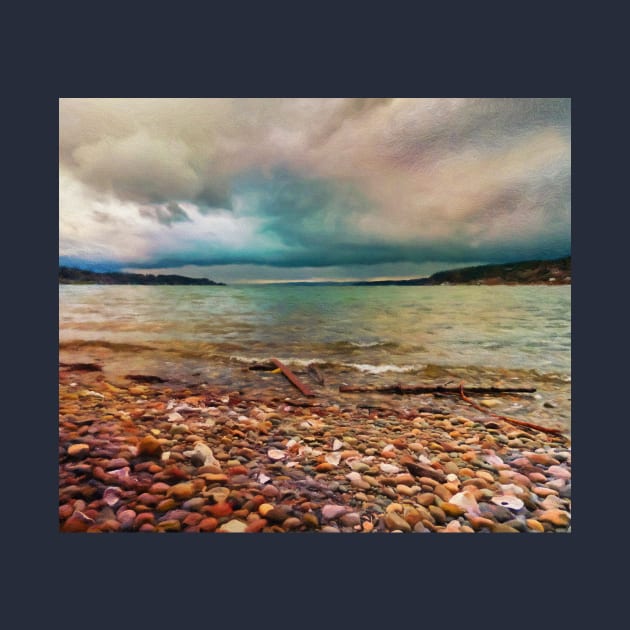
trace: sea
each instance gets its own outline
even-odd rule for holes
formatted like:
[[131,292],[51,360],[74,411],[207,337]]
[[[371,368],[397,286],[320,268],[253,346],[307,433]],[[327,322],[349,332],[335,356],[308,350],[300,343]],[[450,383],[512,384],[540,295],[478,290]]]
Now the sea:
[[536,387],[536,394],[513,399],[500,410],[553,426],[570,427],[571,403],[571,287],[534,285],[500,286],[312,286],[279,284],[273,285],[191,286],[59,285],[59,344],[61,362],[98,362],[110,380],[119,381],[129,374],[154,375],[168,382],[217,387],[251,393],[297,393],[282,375],[249,368],[277,357],[313,389],[334,398],[341,385],[364,385],[421,384],[520,387]]

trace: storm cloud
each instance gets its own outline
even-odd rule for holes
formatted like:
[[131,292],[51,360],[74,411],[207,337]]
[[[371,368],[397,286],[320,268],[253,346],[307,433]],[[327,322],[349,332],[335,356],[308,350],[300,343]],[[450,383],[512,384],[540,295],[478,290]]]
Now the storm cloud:
[[570,99],[60,99],[60,260],[99,266],[172,269],[186,266],[257,265],[267,268],[332,268],[372,266],[374,278],[397,263],[407,271],[414,265],[496,262],[567,255],[570,249]]

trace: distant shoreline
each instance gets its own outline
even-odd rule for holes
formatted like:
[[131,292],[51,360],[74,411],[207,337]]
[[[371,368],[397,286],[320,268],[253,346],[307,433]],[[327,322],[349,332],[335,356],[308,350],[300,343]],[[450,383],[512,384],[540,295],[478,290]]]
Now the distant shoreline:
[[77,284],[81,285],[92,284],[117,285],[191,285],[214,286],[225,286],[224,283],[212,281],[206,278],[193,278],[176,275],[160,275],[119,272],[107,272],[103,273],[84,270],[76,268],[59,266],[59,284]]

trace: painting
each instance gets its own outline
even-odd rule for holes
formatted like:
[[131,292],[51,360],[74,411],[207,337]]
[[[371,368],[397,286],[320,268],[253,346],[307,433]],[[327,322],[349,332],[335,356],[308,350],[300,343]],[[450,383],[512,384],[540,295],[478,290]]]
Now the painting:
[[59,107],[59,532],[148,535],[162,533],[312,534],[571,533],[571,99],[562,98],[60,98]]

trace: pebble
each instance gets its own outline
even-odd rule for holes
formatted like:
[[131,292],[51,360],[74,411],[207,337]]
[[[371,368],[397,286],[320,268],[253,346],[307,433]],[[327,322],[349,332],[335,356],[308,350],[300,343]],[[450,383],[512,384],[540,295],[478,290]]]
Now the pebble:
[[570,514],[566,511],[554,508],[546,510],[541,514],[536,517],[538,521],[551,523],[553,525],[559,527],[567,527],[570,523]]
[[337,518],[348,511],[348,509],[346,506],[334,505],[329,504],[322,507],[321,514],[322,512],[322,517],[326,520],[332,520]]
[[404,532],[411,532],[411,527],[408,522],[401,517],[397,512],[391,512],[386,514],[384,518],[386,526],[390,530],[400,530]]
[[83,443],[79,443],[77,444],[73,444],[68,447],[67,452],[69,456],[79,458],[84,457],[88,454],[90,450],[90,445]]
[[240,520],[236,519],[232,519],[221,525],[217,532],[238,533],[242,533],[247,530],[248,524]]
[[[445,414],[395,410],[401,401],[391,400],[392,411],[355,407],[353,403],[301,406],[236,392],[218,395],[212,386],[142,386],[134,396],[128,387],[113,388],[87,374],[70,373],[72,381],[60,379],[59,432],[59,526],[62,531],[255,532],[315,531],[324,532],[442,532],[446,533],[570,531],[571,483],[571,451],[561,438],[509,428],[504,422],[480,422],[448,411],[456,406],[449,398],[441,401]],[[500,497],[523,500],[523,506],[506,509]]]

